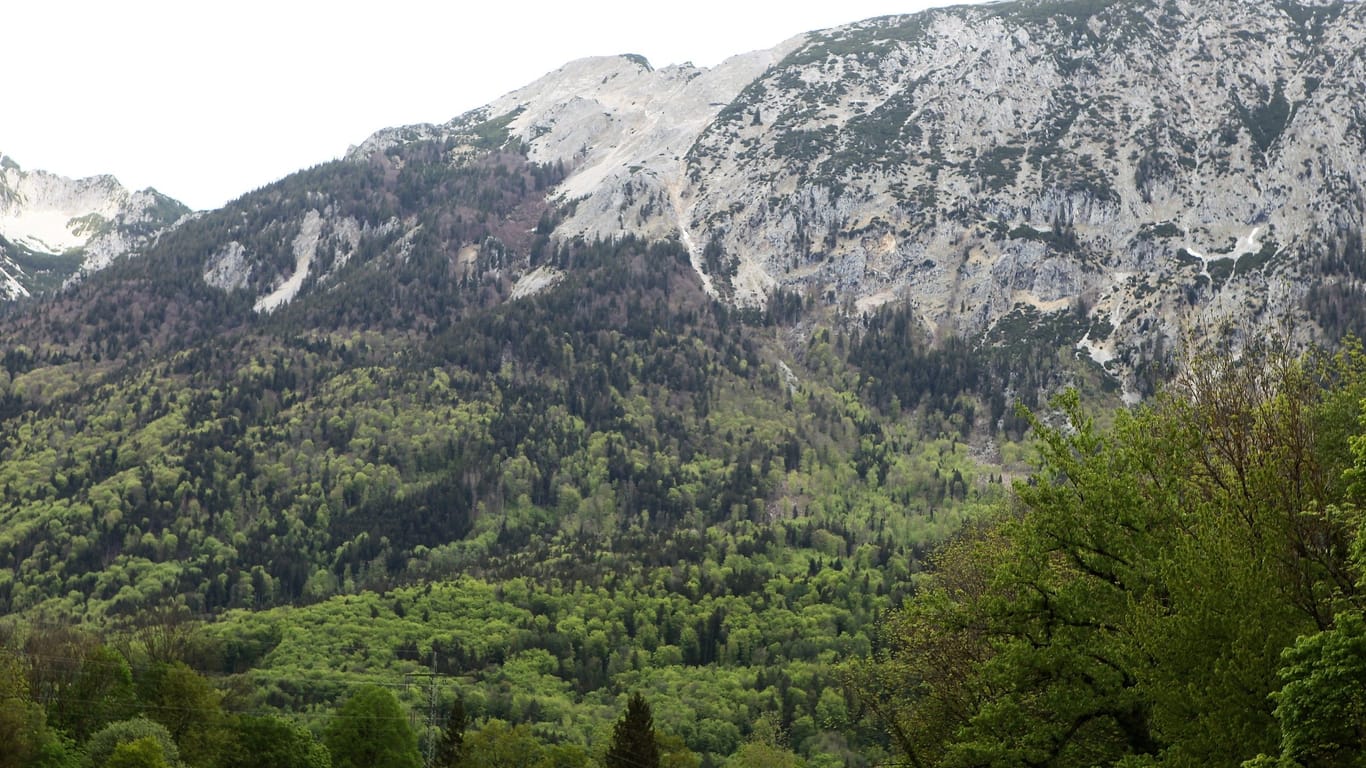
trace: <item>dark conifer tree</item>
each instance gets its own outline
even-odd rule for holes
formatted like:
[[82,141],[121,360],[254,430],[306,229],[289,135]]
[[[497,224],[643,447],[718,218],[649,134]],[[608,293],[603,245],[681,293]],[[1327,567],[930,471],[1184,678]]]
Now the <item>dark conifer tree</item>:
[[434,765],[438,768],[454,768],[459,765],[465,754],[465,730],[468,725],[468,717],[461,699],[457,698],[451,706],[447,721],[437,748]]
[[631,694],[625,713],[614,727],[612,742],[605,757],[606,768],[660,768],[660,756],[654,729],[651,708],[640,693]]

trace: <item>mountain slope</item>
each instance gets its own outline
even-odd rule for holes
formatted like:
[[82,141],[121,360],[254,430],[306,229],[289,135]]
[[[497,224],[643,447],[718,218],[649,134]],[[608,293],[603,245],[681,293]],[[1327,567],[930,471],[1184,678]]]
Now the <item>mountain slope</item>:
[[[662,709],[689,744],[714,764],[737,749],[756,712],[786,717],[804,754],[826,749],[846,708],[829,661],[869,646],[871,624],[894,605],[925,550],[1002,491],[996,474],[979,469],[963,436],[972,416],[907,404],[901,418],[881,419],[852,392],[842,339],[826,330],[794,356],[774,340],[778,317],[736,312],[710,297],[678,241],[549,239],[561,214],[545,202],[563,172],[491,149],[451,166],[452,143],[411,141],[365,163],[333,162],[295,175],[167,231],[137,259],[123,259],[62,293],[0,316],[0,338],[10,340],[0,363],[0,633],[15,625],[85,624],[111,631],[167,617],[201,616],[207,625],[192,644],[196,668],[230,675],[249,709],[279,708],[307,718],[331,708],[358,680],[393,679],[421,667],[457,677],[474,716],[531,724],[554,740],[587,745],[616,716],[613,701],[627,687],[679,692]],[[243,278],[224,288],[205,281],[205,271],[232,242]],[[310,265],[293,298],[269,309],[259,304],[297,274],[301,251]],[[970,402],[959,386],[945,408]]]
[[1282,2],[1271,4],[1138,0],[1024,1],[879,18],[797,38],[771,51],[739,56],[710,71],[676,67],[656,71],[631,56],[580,61],[451,124],[385,130],[351,151],[358,160],[412,139],[457,139],[478,126],[496,126],[540,162],[564,164],[568,175],[554,195],[572,206],[558,236],[679,236],[711,292],[742,305],[761,305],[778,286],[860,313],[894,301],[915,307],[925,334],[983,337],[1009,317],[1013,328],[1030,327],[1066,310],[1089,318],[1068,341],[1080,353],[1127,383],[1131,396],[1150,390],[1153,373],[1174,347],[1235,327],[1235,336],[1292,321],[1304,339],[1321,330],[1333,338],[1353,324],[1343,307],[1359,299],[1360,234],[1366,219],[1366,116],[1356,95],[1366,80],[1366,11],[1360,3]]
[[185,206],[151,189],[130,193],[110,175],[75,180],[42,171],[25,171],[12,159],[0,154],[0,295],[10,300],[57,287],[76,273],[101,270],[119,256],[144,248],[156,234],[190,212]]
[[581,60],[452,123],[383,130],[341,160],[305,170],[164,230],[139,250],[61,291],[0,313],[0,607],[9,625],[74,623],[109,628],[201,617],[185,657],[242,685],[244,709],[278,708],[318,719],[360,681],[390,683],[420,669],[457,677],[474,716],[530,724],[552,741],[588,745],[616,717],[613,701],[627,690],[651,690],[690,747],[718,765],[765,719],[815,764],[886,764],[887,737],[855,727],[856,707],[834,682],[833,662],[875,652],[877,621],[919,586],[925,553],[975,515],[1002,505],[1028,423],[1014,411],[1071,382],[1101,402],[1144,394],[1163,376],[1186,329],[1227,321],[1243,334],[1310,314],[1328,338],[1361,321],[1361,5],[1277,5],[1274,14],[1229,3],[1113,2],[1011,3],[878,19],[809,35],[710,69],[653,68],[634,56]]
[[697,201],[692,222],[740,264],[737,297],[749,301],[768,284],[809,286],[866,308],[895,299],[913,302],[931,329],[978,334],[1015,311],[1053,312],[1081,303],[1089,309],[1095,325],[1077,344],[1099,362],[1133,355],[1157,336],[1177,343],[1192,326],[1210,327],[1224,320],[1256,327],[1296,314],[1309,276],[1319,280],[1314,259],[1346,233],[1361,231],[1366,203],[1366,115],[1354,95],[1366,80],[1366,8],[1359,3],[1250,5],[1240,3],[1119,0],[1114,2],[1010,3],[879,19],[819,34],[752,85],[700,139],[689,157]]

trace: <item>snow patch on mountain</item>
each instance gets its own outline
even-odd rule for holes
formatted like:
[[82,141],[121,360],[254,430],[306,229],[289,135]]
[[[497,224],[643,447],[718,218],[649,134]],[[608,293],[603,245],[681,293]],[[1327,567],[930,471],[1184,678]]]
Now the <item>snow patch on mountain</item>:
[[[48,285],[54,284],[52,276],[73,277],[69,260],[53,259],[51,268],[42,265],[46,257],[82,255],[78,275],[104,268],[116,258],[144,247],[159,233],[189,211],[184,206],[150,189],[132,192],[122,187],[114,177],[106,175],[73,179],[40,170],[27,171],[11,159],[0,154],[0,236],[25,251],[41,265],[33,270],[44,275]],[[8,282],[25,287],[22,293],[10,289],[11,298],[29,294],[26,282],[33,276],[15,267],[6,273]]]
[[9,163],[0,168],[0,224],[0,236],[38,253],[59,254],[82,247],[111,219],[119,213],[130,195],[111,176],[101,176],[74,180],[41,171],[25,172],[17,164]]
[[21,283],[7,270],[3,267],[0,267],[0,291],[3,291],[7,298],[12,299],[25,298],[31,295],[25,286]]
[[59,254],[78,248],[84,244],[88,236],[88,220],[83,221],[71,215],[69,211],[21,209],[0,214],[0,234],[14,243],[39,253]]

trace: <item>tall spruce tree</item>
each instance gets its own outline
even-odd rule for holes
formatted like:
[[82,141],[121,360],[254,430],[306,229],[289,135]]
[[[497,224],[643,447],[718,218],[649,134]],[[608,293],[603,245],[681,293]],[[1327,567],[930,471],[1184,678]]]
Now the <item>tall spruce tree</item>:
[[457,698],[452,705],[437,750],[435,758],[435,765],[439,768],[454,768],[459,765],[465,754],[465,731],[468,726],[468,717],[462,700]]
[[660,755],[653,724],[651,708],[640,692],[631,694],[626,711],[614,727],[612,743],[605,756],[606,768],[660,768]]

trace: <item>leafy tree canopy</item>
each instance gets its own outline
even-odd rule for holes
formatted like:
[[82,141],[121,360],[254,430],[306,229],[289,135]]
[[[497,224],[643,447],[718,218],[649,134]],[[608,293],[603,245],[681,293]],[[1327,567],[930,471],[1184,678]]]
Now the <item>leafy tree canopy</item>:
[[422,763],[416,736],[409,725],[408,717],[393,694],[387,689],[376,686],[366,686],[357,690],[336,713],[324,734],[324,742],[336,768],[419,768]]

